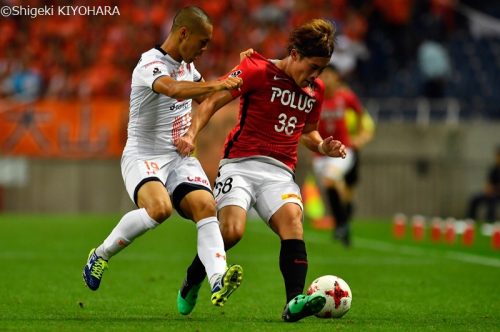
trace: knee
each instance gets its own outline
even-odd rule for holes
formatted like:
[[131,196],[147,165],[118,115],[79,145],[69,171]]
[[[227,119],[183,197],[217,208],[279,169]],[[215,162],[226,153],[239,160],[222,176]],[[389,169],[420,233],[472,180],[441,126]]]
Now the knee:
[[225,222],[221,224],[221,231],[224,241],[226,249],[226,250],[232,247],[236,244],[242,239],[245,229],[244,224],[236,223],[231,223]]
[[303,239],[303,228],[302,219],[303,218],[299,217],[298,218],[294,218],[289,221],[285,232],[283,232],[286,237],[294,239]]
[[287,239],[303,239],[303,233],[302,214],[301,210],[297,210],[296,212],[276,223],[277,225],[277,232],[282,240]]
[[212,199],[204,199],[199,201],[198,201],[195,208],[193,212],[195,220],[197,220],[213,216],[216,216],[217,212],[216,211],[216,204],[214,200]]
[[159,199],[153,201],[146,205],[146,210],[149,216],[154,220],[159,223],[161,223],[172,215],[172,208],[171,203],[165,200],[161,200]]

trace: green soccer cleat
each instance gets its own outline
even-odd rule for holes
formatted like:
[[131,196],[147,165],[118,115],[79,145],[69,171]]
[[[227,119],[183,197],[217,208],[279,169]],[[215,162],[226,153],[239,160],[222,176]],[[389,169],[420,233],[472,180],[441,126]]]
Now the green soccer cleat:
[[325,295],[318,293],[314,293],[310,295],[298,295],[289,302],[285,307],[284,311],[282,315],[282,319],[286,322],[294,322],[306,317],[313,315],[321,311],[326,303],[326,299]]
[[214,305],[222,307],[227,300],[236,289],[240,286],[243,276],[243,268],[239,265],[231,265],[226,271],[216,282],[212,289],[212,293],[211,300]]
[[192,312],[196,304],[197,299],[200,287],[202,283],[194,285],[189,285],[186,279],[178,292],[177,299],[177,308],[179,313],[183,315],[187,315]]
[[107,261],[97,255],[95,249],[91,249],[89,254],[87,263],[84,267],[83,272],[83,277],[84,281],[89,288],[94,291],[98,289],[100,285],[103,273],[108,267]]

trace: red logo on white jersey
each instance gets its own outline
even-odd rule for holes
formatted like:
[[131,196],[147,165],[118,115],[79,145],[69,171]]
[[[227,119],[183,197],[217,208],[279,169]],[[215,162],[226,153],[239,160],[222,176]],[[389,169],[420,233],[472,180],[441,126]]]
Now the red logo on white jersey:
[[199,176],[188,176],[187,179],[188,181],[193,182],[197,182],[202,184],[206,186],[209,186],[209,181]]

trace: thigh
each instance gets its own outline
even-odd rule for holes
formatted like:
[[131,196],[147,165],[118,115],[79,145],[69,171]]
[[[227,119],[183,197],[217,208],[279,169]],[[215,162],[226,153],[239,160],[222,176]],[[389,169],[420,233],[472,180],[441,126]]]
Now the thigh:
[[[164,186],[168,174],[169,166],[175,161],[167,157],[145,157],[123,156],[121,162],[121,169],[127,192],[134,203],[139,206],[138,197],[139,191],[146,183],[153,182],[157,182],[157,184],[152,184],[151,187],[156,188],[160,185]],[[162,191],[159,188],[154,190]],[[144,194],[146,198],[149,194]],[[145,191],[148,193],[149,190]]]
[[253,188],[251,181],[251,176],[252,170],[250,170],[241,163],[231,163],[221,166],[219,169],[218,175],[215,181],[214,190],[215,201],[216,201],[218,212],[227,206],[235,206],[239,207],[245,211],[249,210],[255,202]]
[[[207,190],[201,190],[194,188],[181,199],[178,207],[176,207],[183,216],[196,222],[203,219],[210,217],[216,216],[216,208],[214,198],[212,192]],[[174,194],[174,200],[177,198]]]
[[211,192],[211,187],[208,179],[201,165],[197,159],[193,157],[186,157],[182,158],[179,158],[176,163],[172,166],[172,170],[168,174],[166,181],[166,186],[169,193],[172,194],[179,185],[184,184],[188,184],[196,188],[196,187],[207,190]]
[[164,185],[160,181],[156,180],[152,180],[145,183],[138,189],[137,198],[137,203],[136,205],[140,208],[145,208],[148,210],[155,206],[163,206],[169,210],[173,209],[172,208],[172,204],[168,193]]
[[289,203],[291,203],[298,207],[300,211],[303,209],[303,204],[300,189],[293,179],[293,176],[288,172],[278,167],[272,166],[275,169],[269,169],[261,172],[262,183],[257,194],[255,208],[258,213],[264,221],[268,223],[273,215],[283,206]]
[[172,198],[173,204],[176,209],[182,216],[195,221],[211,216],[215,216],[215,203],[209,181],[201,165],[197,159],[193,157],[180,158],[169,173],[166,182],[166,187]]

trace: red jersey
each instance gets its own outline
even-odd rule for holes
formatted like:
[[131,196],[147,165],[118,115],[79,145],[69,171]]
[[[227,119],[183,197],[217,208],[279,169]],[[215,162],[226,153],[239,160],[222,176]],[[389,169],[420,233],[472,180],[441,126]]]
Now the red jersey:
[[234,97],[240,96],[240,103],[238,123],[227,136],[224,149],[223,158],[238,158],[256,156],[266,156],[271,157],[287,165],[290,169],[294,170],[297,162],[297,150],[300,137],[306,123],[317,123],[319,119],[324,90],[323,82],[317,80],[312,86],[305,88],[299,87],[292,78],[274,64],[257,53],[253,53],[250,57],[246,58],[227,75],[237,76],[243,78],[243,83],[239,90],[230,90]]
[[359,100],[353,91],[346,87],[343,87],[336,90],[331,98],[325,99],[323,103],[323,108],[319,124],[318,130],[321,136],[324,138],[332,136],[334,140],[340,140],[346,147],[350,147],[351,145],[350,139],[345,118],[345,111],[350,108],[352,109],[361,116],[363,111],[361,104]]

